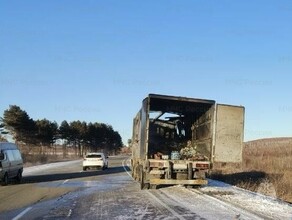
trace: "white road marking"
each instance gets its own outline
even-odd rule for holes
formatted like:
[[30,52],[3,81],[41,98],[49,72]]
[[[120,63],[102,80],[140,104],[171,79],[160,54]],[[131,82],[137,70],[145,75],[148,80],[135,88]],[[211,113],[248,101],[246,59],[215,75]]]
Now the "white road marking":
[[72,209],[70,209],[67,215],[67,217],[70,217],[72,213]]
[[69,180],[68,179],[62,182],[64,183],[61,184],[64,184],[68,182]]
[[131,174],[131,173],[125,168],[129,166],[125,165],[125,162],[129,160],[129,158],[124,160],[123,159],[122,164],[123,168],[128,175],[133,179],[132,175]]
[[15,217],[11,220],[17,220],[24,216],[24,215],[32,209],[32,207],[29,207],[27,208]]

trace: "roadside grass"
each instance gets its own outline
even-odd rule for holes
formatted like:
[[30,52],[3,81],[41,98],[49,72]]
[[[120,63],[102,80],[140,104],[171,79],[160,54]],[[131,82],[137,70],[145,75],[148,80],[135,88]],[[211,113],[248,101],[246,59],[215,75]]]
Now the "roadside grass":
[[25,167],[38,165],[43,164],[50,163],[80,159],[81,157],[77,155],[75,150],[71,148],[68,149],[64,152],[62,147],[48,148],[45,150],[41,152],[39,147],[34,147],[22,146],[21,149],[24,165]]
[[58,162],[74,160],[75,159],[80,159],[80,157],[78,156],[72,155],[64,157],[61,155],[40,154],[22,154],[25,168],[26,167],[33,166],[42,164]]
[[228,167],[220,172],[212,174],[212,178],[227,182],[242,188],[257,192],[283,200],[292,203],[292,138],[274,138],[270,139],[264,139],[247,142],[244,144],[243,155],[243,163],[241,169],[232,167]]
[[[40,146],[20,145],[20,147],[25,167],[43,164],[50,163],[65,161],[81,159],[83,157],[77,154],[77,149],[72,147],[63,148],[63,146],[59,145],[52,147],[45,147],[45,146],[41,148]],[[131,155],[131,148],[127,147],[123,147],[118,153],[122,155]]]

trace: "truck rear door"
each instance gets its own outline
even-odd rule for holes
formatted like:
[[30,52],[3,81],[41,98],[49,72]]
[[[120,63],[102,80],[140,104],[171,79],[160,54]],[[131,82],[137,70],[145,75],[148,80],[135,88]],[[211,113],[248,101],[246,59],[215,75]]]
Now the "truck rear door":
[[216,105],[215,118],[214,124],[215,126],[214,132],[213,155],[213,162],[230,163],[242,163],[242,153],[244,130],[244,107],[240,106],[234,106],[219,104]]

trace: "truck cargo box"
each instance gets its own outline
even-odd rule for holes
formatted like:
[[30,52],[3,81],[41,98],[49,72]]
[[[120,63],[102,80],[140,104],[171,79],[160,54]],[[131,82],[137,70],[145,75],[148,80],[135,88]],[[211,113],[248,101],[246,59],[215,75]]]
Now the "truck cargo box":
[[213,100],[161,95],[155,94],[150,94],[142,101],[142,106],[133,121],[132,154],[132,161],[133,177],[140,182],[142,188],[165,184],[201,185],[206,183],[206,176],[212,167],[213,163],[241,163],[242,159],[243,126],[244,124],[244,108],[240,106],[235,106],[218,104]]

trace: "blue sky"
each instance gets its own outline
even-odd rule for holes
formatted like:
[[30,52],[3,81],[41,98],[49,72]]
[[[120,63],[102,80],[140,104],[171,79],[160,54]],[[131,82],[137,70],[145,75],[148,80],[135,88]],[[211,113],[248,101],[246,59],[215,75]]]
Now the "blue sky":
[[292,136],[292,102],[290,94],[292,79],[292,1],[223,1],[209,1],[203,0],[181,1],[164,0],[158,1],[96,1],[63,1],[51,0],[49,1],[0,1],[0,115],[12,104],[18,105],[35,120],[45,118],[56,122],[78,120],[90,122],[101,122],[111,124],[121,135],[125,144],[132,134],[132,119],[140,108],[142,99],[150,93],[156,93],[216,100],[219,103],[242,105],[246,107],[245,128],[245,141],[267,137]]

